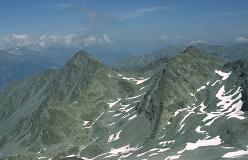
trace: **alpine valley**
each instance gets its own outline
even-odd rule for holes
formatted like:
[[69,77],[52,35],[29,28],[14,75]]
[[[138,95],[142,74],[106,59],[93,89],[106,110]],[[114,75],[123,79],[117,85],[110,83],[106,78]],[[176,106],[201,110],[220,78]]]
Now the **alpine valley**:
[[62,67],[58,69],[50,69],[21,81],[15,82],[0,91],[0,159],[13,160],[81,160],[114,160],[118,159],[133,160],[218,160],[231,159],[248,160],[248,62],[244,57],[246,52],[242,52],[242,60],[230,61],[231,57],[224,57],[225,61],[219,57],[215,57],[221,48],[210,48],[203,45],[192,47],[162,50],[156,54],[158,58],[152,58],[144,59],[139,67],[132,65],[136,62],[125,61],[125,66],[110,67],[100,62],[89,53],[85,51],[79,51]]

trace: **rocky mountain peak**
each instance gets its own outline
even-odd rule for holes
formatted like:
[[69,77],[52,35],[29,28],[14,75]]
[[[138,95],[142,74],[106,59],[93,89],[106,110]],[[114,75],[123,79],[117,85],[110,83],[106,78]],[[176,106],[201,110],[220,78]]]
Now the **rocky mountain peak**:
[[69,66],[73,65],[80,66],[85,66],[87,64],[100,64],[100,62],[92,56],[92,55],[85,51],[81,50],[79,51],[67,62],[65,66]]
[[201,53],[201,51],[195,47],[194,46],[190,46],[186,48],[182,53],[182,54],[186,53],[191,54],[197,54]]

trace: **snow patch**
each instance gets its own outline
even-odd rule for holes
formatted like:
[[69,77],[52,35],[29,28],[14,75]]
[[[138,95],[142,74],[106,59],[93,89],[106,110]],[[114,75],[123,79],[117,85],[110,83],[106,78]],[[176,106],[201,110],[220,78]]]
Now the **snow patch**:
[[115,124],[117,122],[114,122],[109,124],[106,126],[111,126]]
[[205,108],[206,110],[207,106],[205,106],[203,102],[200,104],[201,109],[200,107],[199,111],[202,113],[206,113],[208,112],[204,111]]
[[206,139],[202,140],[199,140],[195,143],[187,143],[185,149],[181,152],[184,152],[186,150],[194,150],[200,147],[209,146],[213,146],[220,145],[221,143],[221,141],[220,136],[217,136],[211,139],[205,140]]
[[185,124],[181,125],[180,124],[180,128],[178,130],[179,133],[185,125]]
[[131,77],[126,77],[120,74],[117,75],[121,77],[125,80],[131,81],[129,80],[136,82],[137,85],[141,84],[150,79],[152,77],[147,78],[143,79],[145,78],[136,79]]
[[84,121],[83,124],[85,126],[92,121]]
[[[227,114],[228,119],[231,118],[236,118],[241,120],[245,119],[244,114],[241,110],[243,103],[241,100],[242,96],[241,90],[242,91],[241,87],[238,87],[234,93],[232,94],[229,93],[231,92],[227,92],[226,94],[225,90],[225,86],[223,85],[220,89],[216,95],[216,96],[220,101],[217,105],[218,107],[222,107],[218,110],[221,112],[225,114]],[[227,93],[231,94],[229,95],[227,95]],[[235,103],[236,102],[238,103]]]
[[117,117],[121,115],[123,113],[119,113],[112,116],[113,117]]
[[65,156],[68,158],[76,157],[77,156],[73,154],[71,155]]
[[116,149],[112,148],[110,152],[107,153],[111,154],[103,158],[105,158],[114,157],[122,154],[126,154],[132,151],[135,151],[141,148],[142,147],[137,148],[139,147],[130,147],[130,144]]
[[45,148],[43,149],[36,153],[36,154],[40,154],[40,153],[45,151],[47,149]]
[[140,154],[136,155],[136,157],[140,157],[148,153],[152,152],[156,152],[157,153],[153,153],[148,156],[158,155],[156,154],[163,152],[164,152],[170,149],[171,148],[154,148],[152,149],[151,149],[147,151]]
[[189,111],[185,117],[181,120],[180,124],[182,124],[190,115],[194,113],[195,112]]
[[111,108],[118,103],[121,99],[119,97],[118,100],[114,102],[108,103],[106,103],[110,106],[108,107]]
[[196,132],[202,134],[206,133],[206,131],[202,131],[201,128],[201,126],[198,126],[195,130]]
[[215,70],[215,74],[216,73],[222,77],[222,80],[224,80],[228,79],[232,72],[231,71],[227,73],[223,72],[219,70]]
[[129,100],[130,99],[135,99],[146,94],[147,93],[142,93],[144,94],[141,94],[137,96],[131,97],[130,97],[125,98]]
[[83,124],[84,127],[87,128],[91,128],[91,125],[88,125],[93,121],[84,121]]
[[201,86],[201,87],[197,89],[197,93],[198,92],[206,88],[206,86]]
[[123,131],[121,130],[115,134],[110,135],[110,137],[108,139],[108,143],[118,140],[120,136],[120,133]]
[[142,87],[138,90],[142,90],[147,87],[145,86]]
[[166,145],[175,143],[175,140],[170,140],[172,141],[164,141],[159,143],[159,145],[166,146]]
[[136,84],[141,84],[150,79],[150,77],[145,79],[139,80],[137,80]]
[[137,114],[134,115],[128,119],[128,121],[132,120],[136,118],[137,118]]
[[243,156],[248,155],[248,150],[244,151],[246,150],[237,150],[239,151],[229,152],[227,153],[222,156],[224,158],[239,158]]
[[221,80],[217,80],[211,85],[212,87],[216,85],[216,84],[221,82]]
[[125,80],[128,80],[137,81],[135,78],[121,77]]
[[174,155],[170,156],[164,159],[167,160],[179,160],[179,159],[181,155]]
[[184,109],[179,109],[175,112],[173,116],[177,116],[179,113],[184,111],[188,109],[186,108],[182,108]]
[[226,149],[234,149],[234,147],[226,147],[222,146],[221,148]]

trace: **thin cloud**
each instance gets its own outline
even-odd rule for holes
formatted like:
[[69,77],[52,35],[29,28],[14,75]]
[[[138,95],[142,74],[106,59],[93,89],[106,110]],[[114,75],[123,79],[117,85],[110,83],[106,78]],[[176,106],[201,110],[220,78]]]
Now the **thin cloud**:
[[105,33],[104,32],[103,37],[104,42],[108,43],[112,43],[114,41]]
[[23,47],[28,46],[32,44],[32,41],[31,37],[27,36],[29,35],[23,34],[16,34],[12,33],[4,37],[3,38],[1,41],[1,46],[3,46],[7,48],[18,47]]
[[131,10],[123,11],[111,11],[101,12],[94,10],[83,4],[69,4],[60,3],[56,4],[52,4],[48,5],[54,10],[57,10],[71,12],[81,12],[87,18],[90,25],[96,28],[98,28],[110,23],[115,22],[119,20],[126,20],[144,16],[145,15],[151,13],[159,12],[168,9],[172,7],[168,6],[156,6],[144,8],[140,8]]
[[207,42],[202,40],[194,40],[190,42],[189,45],[196,45],[203,44],[207,44]]
[[85,16],[87,18],[88,22],[89,23],[91,27],[96,27],[94,28],[102,27],[102,26],[111,22],[115,20],[114,16],[111,15],[104,12],[99,12],[91,9],[87,6],[83,4],[70,4],[62,3],[58,3],[56,4],[51,4],[50,3],[49,8],[55,11],[70,12],[78,12]]
[[87,47],[108,45],[114,42],[110,37],[110,36],[105,33],[104,33],[100,36],[94,36],[83,34],[70,33],[68,34],[46,34],[38,36],[30,36],[26,34],[19,34],[11,33],[4,37],[0,38],[0,48],[3,49],[21,47],[33,47],[44,48],[60,46],[73,47],[78,48]]
[[153,7],[145,8],[132,10],[127,12],[127,13],[121,15],[116,19],[120,20],[123,20],[130,19],[143,16],[146,14],[154,12],[158,12],[169,8],[168,6],[155,6]]
[[77,42],[78,38],[77,35],[73,34],[62,35],[58,34],[54,34],[46,35],[47,34],[40,36],[38,42],[38,46],[44,48],[42,47],[57,46],[75,46],[79,45],[78,40]]
[[86,47],[90,47],[96,45],[105,45],[110,44],[114,41],[105,33],[104,32],[103,36],[98,38],[93,36],[88,36],[88,37],[84,39],[84,45],[82,46]]
[[50,3],[52,4],[47,4],[44,6],[42,6],[52,11],[63,11],[68,10],[73,7],[73,5],[65,3]]
[[248,38],[244,36],[240,36],[236,37],[236,39],[234,41],[235,43],[240,44],[244,44],[248,43]]

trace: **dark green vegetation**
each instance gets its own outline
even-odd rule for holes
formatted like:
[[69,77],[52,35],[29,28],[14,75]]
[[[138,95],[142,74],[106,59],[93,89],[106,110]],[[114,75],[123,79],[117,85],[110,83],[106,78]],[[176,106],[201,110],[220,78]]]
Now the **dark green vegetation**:
[[96,60],[88,53],[81,51],[76,54],[60,69],[53,69],[19,82],[14,83],[0,93],[0,129],[0,157],[7,159],[100,159],[135,159],[170,160],[174,159],[193,160],[202,159],[207,160],[232,158],[247,159],[248,129],[247,112],[247,93],[248,85],[247,81],[248,69],[247,61],[238,61],[225,64],[225,63],[193,47],[189,47],[178,55],[166,58],[162,57],[156,58],[134,70],[126,72],[122,69],[114,70]]

